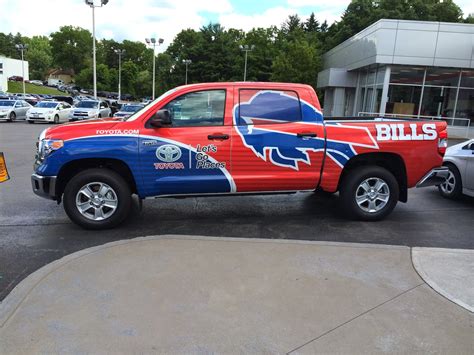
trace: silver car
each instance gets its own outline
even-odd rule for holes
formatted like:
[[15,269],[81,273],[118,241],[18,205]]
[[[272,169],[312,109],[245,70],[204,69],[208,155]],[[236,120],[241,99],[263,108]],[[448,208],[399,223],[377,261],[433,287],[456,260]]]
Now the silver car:
[[111,117],[111,110],[108,105],[105,101],[93,100],[85,100],[79,102],[76,106],[71,112],[69,118],[70,121],[85,120],[89,119]]
[[439,190],[442,196],[454,199],[459,197],[463,194],[474,197],[474,138],[472,140],[458,144],[448,148],[445,155],[443,165],[450,167],[449,168],[449,175],[445,182],[439,186]]
[[18,119],[26,119],[26,114],[28,110],[33,107],[30,104],[23,100],[0,100],[0,120],[4,120],[12,122]]
[[127,118],[129,117],[136,112],[142,109],[142,108],[146,106],[142,104],[126,104],[121,107],[120,111],[119,111],[114,114],[114,117],[123,118]]

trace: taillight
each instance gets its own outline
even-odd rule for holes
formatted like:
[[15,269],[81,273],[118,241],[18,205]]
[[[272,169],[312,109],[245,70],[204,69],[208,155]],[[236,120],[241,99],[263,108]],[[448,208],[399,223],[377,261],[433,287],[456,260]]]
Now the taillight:
[[440,132],[439,131],[438,140],[438,151],[440,155],[444,156],[445,153],[448,145],[448,138],[447,129],[444,130]]

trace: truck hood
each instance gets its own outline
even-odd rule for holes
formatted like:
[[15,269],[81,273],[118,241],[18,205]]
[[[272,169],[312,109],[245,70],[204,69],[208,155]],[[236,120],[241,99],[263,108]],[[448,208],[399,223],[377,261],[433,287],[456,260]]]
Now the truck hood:
[[51,127],[43,131],[40,136],[40,139],[60,139],[65,140],[85,136],[96,135],[97,130],[106,130],[110,129],[115,126],[121,121],[116,118],[106,118],[104,119],[99,119],[82,121],[63,124],[57,126]]

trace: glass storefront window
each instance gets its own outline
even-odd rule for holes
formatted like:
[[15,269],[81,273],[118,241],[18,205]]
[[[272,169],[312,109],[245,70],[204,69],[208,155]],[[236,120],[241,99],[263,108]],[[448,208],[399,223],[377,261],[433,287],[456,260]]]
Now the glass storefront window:
[[388,100],[386,108],[386,112],[395,114],[412,115],[417,115],[421,95],[422,87],[418,86],[390,85],[388,95]]
[[423,67],[400,67],[394,66],[396,67],[392,67],[391,72],[390,83],[403,84],[422,85],[424,76],[425,68]]
[[456,98],[456,94],[457,88],[441,87],[425,87],[423,95],[423,101],[421,106],[420,115],[425,116],[448,117],[454,117],[454,107]]
[[460,70],[459,69],[441,68],[428,68],[426,76],[425,85],[444,86],[456,87],[458,86]]
[[471,120],[471,126],[474,122],[474,89],[460,89],[459,91],[455,117],[460,118],[467,118]]
[[470,88],[474,88],[474,70],[464,70],[462,71],[461,82],[461,87]]

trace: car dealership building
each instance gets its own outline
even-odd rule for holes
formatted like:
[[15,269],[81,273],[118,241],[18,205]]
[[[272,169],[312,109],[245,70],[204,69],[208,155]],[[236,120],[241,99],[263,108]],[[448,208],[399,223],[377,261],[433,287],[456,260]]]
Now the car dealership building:
[[323,59],[324,70],[318,74],[318,88],[324,89],[324,114],[329,117],[356,116],[377,116],[382,115],[421,118],[442,118],[447,120],[451,130],[462,136],[474,136],[474,24],[395,20],[382,19],[362,31],[324,54]]
[[[20,60],[5,57],[0,55],[0,91],[8,91],[8,78],[12,76],[22,76],[22,61]],[[29,80],[29,65],[28,61],[23,61],[24,68],[24,72],[25,76],[24,80]]]

